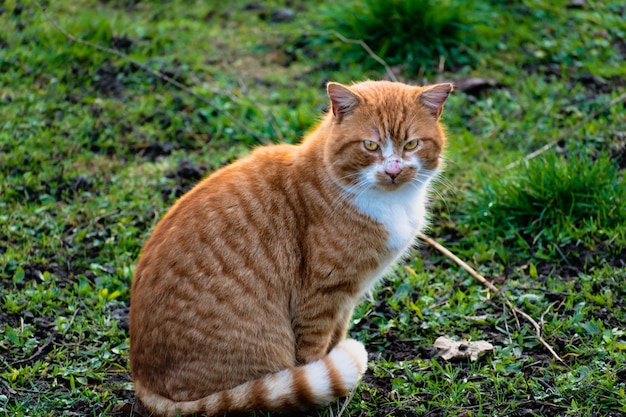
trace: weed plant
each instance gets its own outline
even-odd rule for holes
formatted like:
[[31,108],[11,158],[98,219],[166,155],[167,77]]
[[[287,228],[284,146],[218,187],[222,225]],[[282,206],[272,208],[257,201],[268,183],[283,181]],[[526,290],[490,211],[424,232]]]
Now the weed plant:
[[536,241],[540,239],[562,241],[566,238],[570,240],[603,230],[613,230],[621,224],[626,216],[626,185],[613,161],[605,154],[595,160],[590,157],[575,155],[569,157],[559,156],[555,153],[549,153],[544,158],[529,161],[514,172],[499,179],[486,181],[484,187],[470,194],[470,202],[468,211],[471,223],[476,224],[478,229],[486,231],[497,231],[503,228]]
[[[330,31],[335,31],[348,38],[363,41],[378,55],[392,65],[406,65],[409,72],[417,73],[422,66],[427,70],[436,69],[440,58],[445,58],[446,65],[459,65],[468,64],[471,60],[467,47],[476,41],[473,26],[468,17],[474,13],[470,2],[455,1],[411,0],[354,0],[350,2],[333,3],[323,10],[323,29]],[[344,44],[335,44],[342,52],[342,58],[365,63],[374,61],[368,58],[367,53],[360,45]]]

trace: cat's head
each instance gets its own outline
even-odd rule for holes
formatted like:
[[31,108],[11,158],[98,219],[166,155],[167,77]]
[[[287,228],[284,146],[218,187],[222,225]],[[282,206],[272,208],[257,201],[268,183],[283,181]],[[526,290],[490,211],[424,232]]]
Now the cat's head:
[[437,171],[446,139],[444,130],[439,122],[444,103],[452,89],[452,85],[447,83],[421,87],[386,81],[366,81],[348,87],[338,83],[328,83],[327,90],[332,105],[328,117],[332,119],[331,131],[326,143],[325,159],[335,180],[341,185],[356,190],[371,188],[393,191],[412,184],[418,187],[428,182]]

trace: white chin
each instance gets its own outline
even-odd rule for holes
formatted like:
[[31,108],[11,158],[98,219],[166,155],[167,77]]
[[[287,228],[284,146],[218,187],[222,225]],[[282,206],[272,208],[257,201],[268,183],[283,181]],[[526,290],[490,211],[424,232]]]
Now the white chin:
[[376,188],[383,190],[389,191],[393,191],[397,190],[401,188],[405,185],[405,183],[389,182],[377,182],[376,184]]

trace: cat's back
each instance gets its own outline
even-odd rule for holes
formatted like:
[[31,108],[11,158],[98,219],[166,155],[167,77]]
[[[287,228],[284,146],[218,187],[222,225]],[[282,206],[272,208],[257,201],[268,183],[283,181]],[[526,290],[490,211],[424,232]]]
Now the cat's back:
[[273,145],[256,148],[249,155],[221,168],[202,181],[193,189],[176,202],[164,218],[162,223],[167,223],[168,218],[182,214],[194,207],[207,209],[209,214],[219,214],[221,209],[230,207],[234,204],[246,203],[251,204],[266,202],[271,203],[273,198],[280,197],[290,191],[291,184],[292,168],[297,155],[298,147],[293,145]]
[[[165,246],[172,250],[177,246],[185,252],[203,247],[204,237],[215,240],[226,237],[236,240],[236,235],[247,235],[264,234],[261,222],[267,220],[273,222],[270,217],[281,219],[281,223],[288,229],[289,224],[282,223],[296,217],[296,206],[286,203],[286,199],[295,195],[291,172],[297,149],[294,145],[276,145],[257,148],[249,155],[225,166],[203,180],[174,204],[158,224],[143,249],[142,259],[148,257],[151,252],[159,252],[160,256],[168,255]],[[177,251],[172,256],[178,257],[182,254]],[[140,261],[138,269],[144,267]]]
[[276,272],[286,273],[293,271],[276,270],[286,267],[295,261],[293,247],[297,245],[299,224],[302,215],[300,205],[294,201],[298,196],[291,171],[297,148],[291,145],[274,145],[255,149],[251,154],[215,172],[178,200],[158,224],[143,248],[142,255],[137,265],[133,282],[134,297],[138,299],[142,290],[153,292],[161,289],[165,290],[185,282],[187,277],[193,277],[196,282],[209,283],[224,276],[236,278],[235,269],[250,268],[261,277]]

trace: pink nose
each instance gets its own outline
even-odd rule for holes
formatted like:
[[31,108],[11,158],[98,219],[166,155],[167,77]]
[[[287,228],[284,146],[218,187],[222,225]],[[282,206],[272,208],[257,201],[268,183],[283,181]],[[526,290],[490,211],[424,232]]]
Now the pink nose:
[[385,169],[385,173],[393,179],[394,179],[399,175],[402,170],[402,168],[399,160],[391,160],[386,164]]

